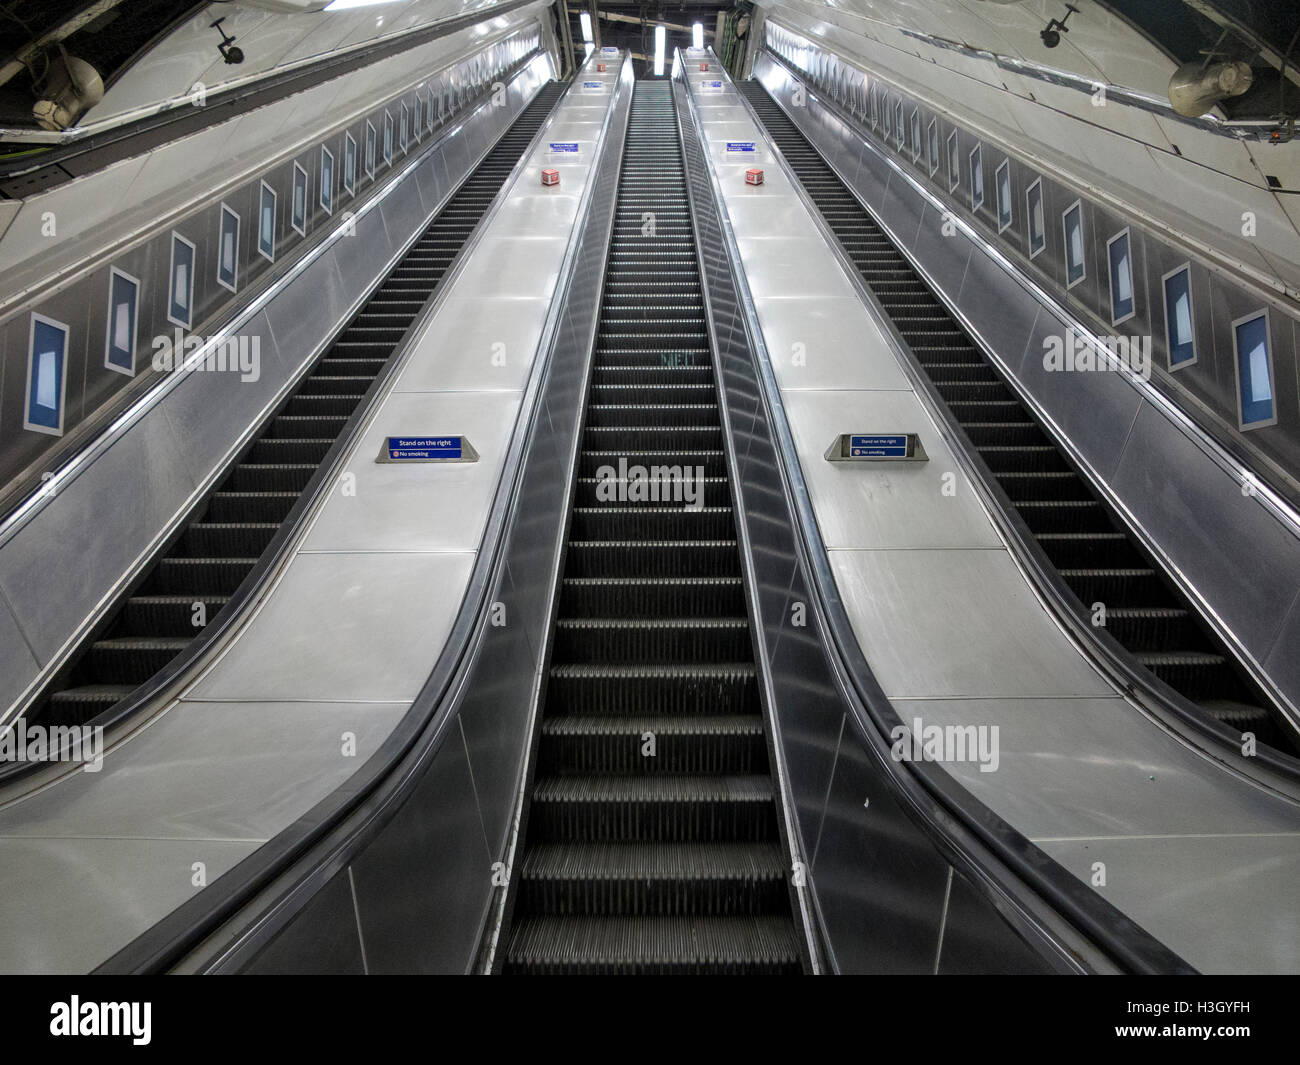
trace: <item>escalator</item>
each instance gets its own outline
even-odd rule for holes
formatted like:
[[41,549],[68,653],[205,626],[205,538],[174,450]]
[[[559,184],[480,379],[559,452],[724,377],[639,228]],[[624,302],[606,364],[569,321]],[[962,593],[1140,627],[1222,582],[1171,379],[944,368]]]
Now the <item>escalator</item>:
[[[749,628],[707,324],[671,90],[663,79],[635,85],[604,286],[542,718],[500,968],[507,973],[786,973],[802,969]],[[660,480],[659,502],[636,497],[637,467],[702,470],[697,509]]]
[[1214,719],[1291,753],[1288,730],[1201,623],[1185,601],[1144,554],[1007,385],[1004,379],[896,246],[760,84],[751,80],[738,86],[816,206],[962,429],[1067,585],[1087,607],[1104,602],[1106,630],[1143,666]]
[[283,405],[268,420],[254,442],[189,519],[187,526],[109,621],[90,641],[28,720],[45,726],[82,724],[107,711],[168,664],[222,608],[255,565],[339,435],[562,94],[564,86],[553,82],[544,86],[337,337]]

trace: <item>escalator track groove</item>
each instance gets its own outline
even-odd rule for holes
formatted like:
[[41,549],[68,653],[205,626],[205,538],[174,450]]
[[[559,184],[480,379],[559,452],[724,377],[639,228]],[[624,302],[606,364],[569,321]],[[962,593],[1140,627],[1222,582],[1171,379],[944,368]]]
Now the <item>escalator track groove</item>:
[[[546,694],[501,970],[507,973],[783,973],[801,970],[749,626],[705,313],[672,96],[667,82],[638,82],[634,92],[598,326]],[[701,467],[701,506],[614,500],[598,496],[602,467],[618,468],[621,459],[631,466]],[[654,236],[642,232],[646,212],[654,214]]]
[[1266,698],[1250,683],[1180,595],[1157,570],[1013,392],[1000,373],[833,170],[757,81],[737,85],[870,289],[912,351],[914,357],[1065,582],[1089,610],[1104,603],[1107,631],[1144,667],[1215,720],[1292,753],[1288,730]]
[[45,726],[83,724],[110,710],[180,654],[224,605],[254,567],[351,416],[428,300],[563,92],[561,83],[545,84],[305,376],[291,396],[264,424],[258,437],[189,519],[188,525],[112,617],[88,643],[27,718]]

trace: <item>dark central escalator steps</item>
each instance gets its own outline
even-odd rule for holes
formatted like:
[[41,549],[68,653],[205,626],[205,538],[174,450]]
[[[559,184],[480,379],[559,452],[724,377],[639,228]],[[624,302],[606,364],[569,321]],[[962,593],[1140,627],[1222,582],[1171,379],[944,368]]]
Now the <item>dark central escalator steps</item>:
[[1271,744],[1288,743],[1261,694],[1255,691],[1196,620],[1181,595],[1155,571],[1046,432],[1036,423],[1000,374],[905,257],[759,83],[748,80],[739,86],[769,133],[942,398],[1070,588],[1090,612],[1098,602],[1106,606],[1106,629],[1151,673],[1199,706],[1205,714]]
[[[759,693],[706,320],[672,100],[666,83],[638,83],[633,100],[597,337],[536,765],[502,969],[508,973],[787,973],[801,968]],[[609,470],[664,466],[701,471],[694,500],[633,499],[626,472],[611,499]],[[655,213],[656,236],[643,234],[643,212]]]
[[559,98],[563,87],[554,83],[544,87],[326,351],[197,513],[176,543],[102,633],[83,650],[64,681],[29,718],[45,725],[81,724],[109,710],[183,651],[248,575],[400,341],[432,295],[442,277]]

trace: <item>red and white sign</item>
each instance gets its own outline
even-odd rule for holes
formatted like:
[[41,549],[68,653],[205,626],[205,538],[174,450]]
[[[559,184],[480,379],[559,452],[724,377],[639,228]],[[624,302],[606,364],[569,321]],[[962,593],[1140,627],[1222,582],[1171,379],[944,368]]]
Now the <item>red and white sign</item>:
[[543,186],[555,186],[559,184],[560,180],[560,176],[558,170],[551,168],[546,168],[541,170],[541,178]]
[[762,169],[756,168],[751,168],[746,171],[745,179],[747,184],[756,186],[763,184],[764,178],[764,173]]

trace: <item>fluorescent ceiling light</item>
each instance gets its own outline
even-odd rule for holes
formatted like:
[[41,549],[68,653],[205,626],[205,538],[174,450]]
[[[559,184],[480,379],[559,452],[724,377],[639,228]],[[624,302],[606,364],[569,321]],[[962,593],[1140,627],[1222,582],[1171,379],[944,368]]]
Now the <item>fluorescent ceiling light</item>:
[[336,12],[396,2],[394,0],[333,0],[323,10],[327,12]]
[[704,45],[703,27],[701,23],[695,22],[692,28],[692,46],[696,49],[702,49]]
[[657,25],[654,30],[655,49],[654,60],[654,76],[658,77],[664,75],[666,30],[663,25]]
[[581,32],[582,31],[585,42],[594,42],[593,30],[590,12],[584,11],[580,13]]
[[588,41],[584,43],[585,56],[589,57],[593,52],[595,47],[594,42]]

